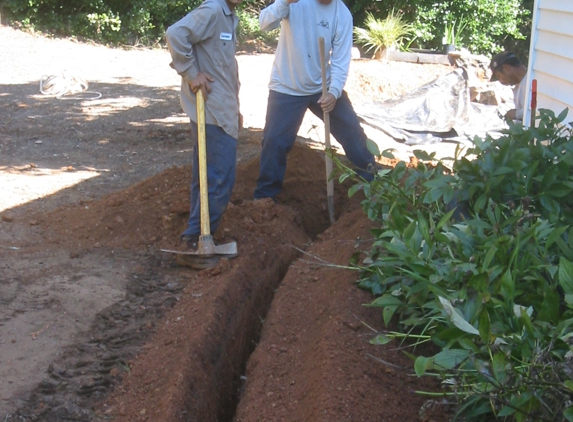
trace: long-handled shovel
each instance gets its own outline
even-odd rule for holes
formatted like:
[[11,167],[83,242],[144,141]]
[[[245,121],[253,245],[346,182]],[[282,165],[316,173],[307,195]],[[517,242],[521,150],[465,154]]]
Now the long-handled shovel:
[[189,251],[161,250],[165,252],[175,253],[177,256],[177,262],[182,265],[186,265],[198,269],[214,268],[221,258],[232,258],[238,256],[238,251],[236,242],[220,245],[216,245],[210,231],[210,221],[208,197],[207,163],[204,100],[201,89],[196,92],[197,102],[198,145],[199,171],[200,205],[201,233],[199,237],[197,251]]
[[[323,117],[325,128],[326,172],[327,186],[327,199],[330,223],[332,224],[335,222],[334,207],[334,189],[333,180],[330,178],[332,173],[333,167],[332,160],[329,155],[329,151],[331,147],[330,138],[330,124],[329,113],[325,111]],[[319,37],[319,51],[321,58],[322,95],[323,99],[329,91],[327,91],[326,70],[326,62],[327,60],[325,52],[325,42],[323,37]]]

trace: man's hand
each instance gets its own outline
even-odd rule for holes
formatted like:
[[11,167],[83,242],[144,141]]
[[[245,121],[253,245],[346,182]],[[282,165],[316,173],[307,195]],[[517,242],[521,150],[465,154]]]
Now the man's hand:
[[324,97],[322,95],[321,97],[318,101],[318,102],[321,106],[324,112],[329,112],[333,110],[336,104],[336,100],[335,96],[331,93],[327,93]]
[[203,72],[199,72],[196,78],[195,78],[188,83],[192,91],[195,93],[200,89],[202,91],[204,99],[206,100],[208,95],[211,91],[210,82],[214,82],[214,79],[209,75]]
[[504,117],[505,117],[506,120],[516,120],[516,109],[512,109],[507,112]]
[[239,129],[240,131],[243,127],[243,115],[239,112],[238,121]]

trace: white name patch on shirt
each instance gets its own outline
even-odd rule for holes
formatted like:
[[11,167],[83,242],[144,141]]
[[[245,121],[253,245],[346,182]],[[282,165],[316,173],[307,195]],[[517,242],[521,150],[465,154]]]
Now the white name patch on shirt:
[[232,40],[232,35],[231,33],[221,32],[220,35],[220,39],[223,40]]

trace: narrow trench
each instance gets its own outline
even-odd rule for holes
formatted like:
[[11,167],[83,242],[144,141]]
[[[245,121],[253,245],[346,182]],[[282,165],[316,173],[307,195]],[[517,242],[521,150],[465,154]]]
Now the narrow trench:
[[[227,343],[222,345],[222,350],[225,351],[236,347],[237,343],[245,345],[243,352],[239,354],[237,360],[232,363],[234,375],[230,381],[223,381],[217,384],[217,396],[219,400],[218,411],[216,415],[203,415],[200,419],[209,420],[215,420],[219,422],[233,422],[246,382],[245,371],[250,357],[258,345],[264,326],[264,322],[271,307],[274,296],[292,264],[300,255],[296,255],[285,265],[273,280],[264,280],[272,287],[271,294],[260,296],[259,300],[254,302],[248,312],[243,330],[234,337],[227,337],[223,340]],[[328,216],[324,215],[324,220],[320,226],[325,230],[329,228]],[[314,241],[320,233],[306,233]],[[190,420],[199,420],[193,416]]]

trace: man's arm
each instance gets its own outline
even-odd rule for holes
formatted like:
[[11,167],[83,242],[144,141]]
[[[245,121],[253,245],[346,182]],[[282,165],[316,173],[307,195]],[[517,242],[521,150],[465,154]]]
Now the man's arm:
[[275,29],[279,27],[282,19],[288,17],[290,4],[298,2],[298,0],[275,0],[275,2],[264,9],[260,13],[259,19],[259,23],[261,30],[266,31],[270,31]]
[[166,39],[168,48],[172,58],[171,65],[177,72],[190,86],[193,92],[196,92],[199,88],[203,88],[204,97],[210,90],[209,82],[213,81],[212,77],[200,71],[196,58],[193,53],[193,45],[198,43],[214,35],[214,28],[213,21],[215,16],[212,10],[208,7],[202,5],[168,28],[166,32]]
[[340,19],[337,30],[332,41],[332,50],[330,58],[331,66],[331,77],[329,89],[329,93],[332,93],[337,100],[342,93],[348,76],[351,58],[352,40],[352,17],[348,13],[349,19]]
[[[521,120],[523,117],[523,109],[520,110],[512,109],[505,114],[504,118],[507,120]],[[521,111],[521,113],[518,112]]]

